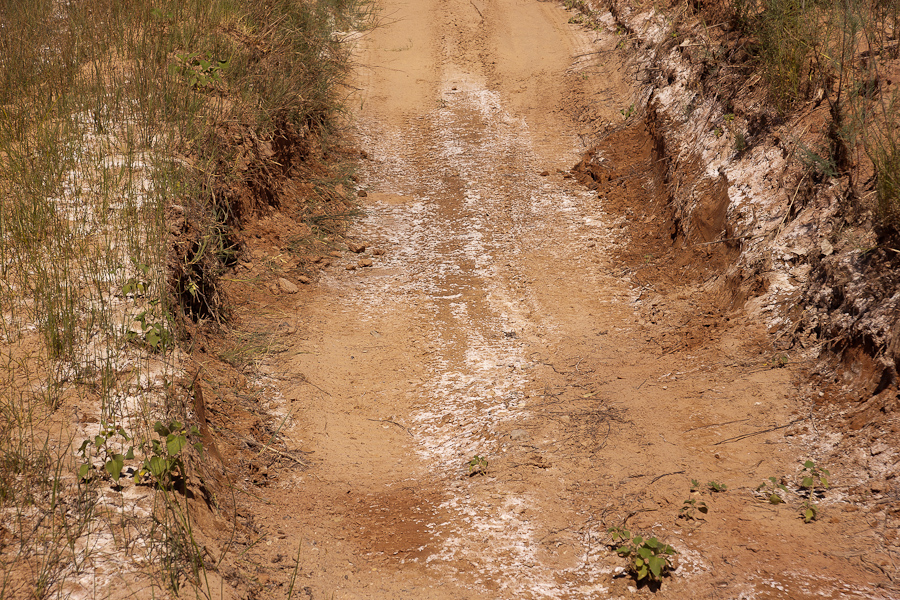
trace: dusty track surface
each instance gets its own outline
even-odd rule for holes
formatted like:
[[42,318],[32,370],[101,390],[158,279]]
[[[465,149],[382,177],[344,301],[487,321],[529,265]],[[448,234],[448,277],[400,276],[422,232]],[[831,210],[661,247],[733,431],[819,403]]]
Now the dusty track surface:
[[[704,321],[692,288],[681,286],[652,296],[615,261],[626,218],[564,174],[585,149],[574,115],[589,104],[592,116],[617,124],[634,91],[625,80],[614,36],[579,31],[559,5],[533,0],[388,0],[383,3],[384,24],[361,40],[358,145],[367,153],[360,172],[366,215],[350,234],[367,245],[373,266],[351,269],[363,255],[345,252],[311,290],[243,316],[258,330],[284,328],[290,349],[262,365],[284,395],[274,412],[289,416],[282,432],[288,448],[309,453],[306,469],[285,460],[257,480],[259,499],[244,515],[262,536],[244,555],[260,566],[259,597],[287,597],[296,558],[295,598],[602,598],[652,594],[620,572],[625,563],[608,548],[607,527],[623,524],[676,546],[678,567],[656,594],[663,598],[886,598],[887,564],[872,529],[874,517],[847,502],[838,472],[813,524],[798,519],[799,499],[774,507],[752,493],[765,477],[786,474],[792,483],[809,450],[785,437],[785,426],[803,417],[806,404],[797,397],[790,368],[773,368],[765,334],[735,314],[726,321]],[[729,491],[699,496],[711,509],[695,521],[677,518],[693,479],[726,483]],[[653,199],[654,179],[651,170],[621,186],[636,201]],[[640,126],[619,142],[631,155],[651,159],[649,138]],[[695,312],[700,333],[675,344],[667,325]],[[470,476],[468,463],[477,455],[487,460],[486,473]]]

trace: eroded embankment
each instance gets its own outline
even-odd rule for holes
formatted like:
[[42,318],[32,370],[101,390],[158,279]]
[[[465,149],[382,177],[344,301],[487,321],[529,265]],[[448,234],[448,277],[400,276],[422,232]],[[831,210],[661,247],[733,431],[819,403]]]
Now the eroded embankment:
[[[827,119],[827,103],[811,104],[797,114],[784,116],[771,106],[759,76],[740,78],[734,74],[746,66],[746,42],[725,22],[711,33],[697,16],[640,10],[621,2],[612,2],[608,11],[591,2],[582,3],[581,17],[625,33],[647,105],[636,106],[626,128],[646,131],[650,151],[623,154],[620,140],[628,135],[608,127],[597,147],[575,168],[581,179],[602,194],[628,198],[630,171],[652,169],[657,193],[649,206],[623,202],[618,208],[633,219],[629,256],[635,273],[658,286],[688,285],[703,293],[706,317],[725,320],[739,311],[767,326],[779,350],[772,360],[802,364],[812,378],[805,388],[814,421],[827,422],[832,436],[812,436],[826,455],[849,457],[848,466],[860,474],[860,491],[885,498],[897,492],[891,482],[897,474],[897,394],[895,358],[898,350],[895,289],[897,253],[876,235],[873,212],[858,198],[870,195],[874,180],[849,175],[838,179],[817,178],[800,159]],[[807,423],[798,432],[812,432],[816,426]]]

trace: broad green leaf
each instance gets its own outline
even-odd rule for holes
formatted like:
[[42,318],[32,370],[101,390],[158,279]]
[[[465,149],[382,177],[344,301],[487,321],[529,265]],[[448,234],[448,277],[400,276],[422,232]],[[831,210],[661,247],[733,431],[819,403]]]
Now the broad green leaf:
[[147,462],[148,469],[153,476],[158,479],[167,471],[168,464],[166,460],[159,456],[152,456]]
[[637,551],[638,555],[644,559],[649,559],[652,555],[653,553],[651,549],[646,547],[640,547]]
[[635,557],[634,559],[634,563],[637,568],[640,568],[644,566],[645,562],[643,558],[639,557]]
[[170,434],[170,430],[165,426],[161,422],[157,421],[154,426],[154,430],[159,436],[164,437]]
[[148,345],[155,349],[158,349],[161,338],[155,329],[148,332],[145,339]]
[[623,545],[616,549],[616,551],[619,555],[623,556],[627,556],[630,552],[630,548],[627,546]]
[[778,494],[774,493],[772,493],[769,498],[769,502],[772,504],[779,504],[783,502],[783,500]]
[[125,455],[125,459],[128,460],[133,460],[134,458],[134,452],[133,447],[129,447],[126,454]]
[[105,468],[115,482],[118,482],[124,465],[124,456],[120,454],[115,454],[112,459],[106,462]]
[[645,544],[651,548],[657,548],[659,543],[657,538],[653,537],[652,537],[645,541]]
[[78,478],[82,480],[86,479],[92,468],[92,464],[87,463],[80,465],[78,472]]
[[649,561],[649,568],[652,573],[654,577],[659,578],[664,567],[666,563],[666,559],[659,557],[652,557]]
[[802,479],[801,487],[805,488],[809,488],[813,486],[813,477],[807,476]]
[[813,469],[815,466],[814,462],[810,460],[808,460],[804,463],[804,467],[808,469]]
[[96,435],[94,441],[94,443],[97,448],[101,448],[106,441],[106,438],[100,435]]
[[632,541],[635,545],[639,546],[643,544],[644,540],[641,536],[635,536]]
[[167,439],[166,445],[167,447],[167,452],[169,456],[174,456],[179,453],[187,443],[186,436],[170,434]]
[[637,570],[637,578],[638,580],[642,579],[648,575],[648,569],[646,565]]

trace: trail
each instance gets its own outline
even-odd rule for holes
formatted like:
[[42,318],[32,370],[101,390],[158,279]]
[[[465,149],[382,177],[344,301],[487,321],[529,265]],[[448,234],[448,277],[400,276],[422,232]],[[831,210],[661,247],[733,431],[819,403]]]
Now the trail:
[[[614,34],[579,30],[560,5],[532,0],[387,0],[381,3],[383,24],[360,40],[356,143],[365,154],[360,173],[365,215],[350,234],[367,245],[372,267],[355,266],[362,255],[346,252],[286,314],[297,329],[291,351],[270,358],[262,368],[281,383],[286,444],[309,453],[310,468],[281,467],[253,511],[265,541],[247,554],[263,565],[263,587],[286,597],[296,557],[299,565],[292,595],[302,598],[599,598],[629,596],[633,581],[620,575],[624,562],[608,549],[607,527],[622,524],[659,537],[679,549],[678,568],[656,597],[795,598],[881,597],[861,564],[847,558],[871,542],[862,522],[834,507],[835,520],[805,526],[792,511],[779,511],[751,494],[765,477],[790,471],[805,452],[785,439],[783,426],[801,411],[789,370],[768,367],[764,331],[737,318],[707,346],[658,344],[660,325],[642,318],[649,290],[614,258],[628,222],[565,174],[586,149],[583,127],[574,118],[573,102],[595,102],[594,112],[614,124],[639,94],[624,76]],[[691,480],[726,482],[730,491],[702,496],[711,509],[705,520],[678,520]],[[653,291],[661,316],[691,315],[691,290]],[[649,171],[626,183],[650,202],[657,184]],[[647,134],[637,130],[626,146],[637,156],[650,151]],[[840,552],[825,540],[841,538]]]

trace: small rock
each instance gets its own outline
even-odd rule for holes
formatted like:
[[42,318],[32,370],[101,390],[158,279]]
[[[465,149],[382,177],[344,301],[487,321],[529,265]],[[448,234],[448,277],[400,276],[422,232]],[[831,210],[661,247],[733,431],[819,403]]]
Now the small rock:
[[823,239],[820,243],[820,249],[823,255],[827,256],[831,255],[834,251],[833,245],[827,240]]
[[361,198],[365,198],[367,197],[367,193],[365,190],[359,189],[357,192],[357,197]]
[[332,257],[339,258],[343,256],[341,252],[337,251],[332,251],[330,254]]
[[883,442],[877,442],[871,446],[870,451],[871,456],[876,456],[890,449],[889,445]]
[[277,282],[279,289],[283,292],[289,294],[296,294],[299,290],[298,286],[292,282],[284,278],[279,278]]
[[310,284],[310,279],[306,276],[302,276],[302,275],[297,278],[300,283],[305,284]]
[[385,254],[385,251],[382,249],[372,249],[371,253],[376,256],[380,256]]
[[363,252],[367,249],[365,244],[359,244],[352,242],[347,242],[347,246],[350,251],[358,254]]
[[370,267],[374,264],[373,263],[372,259],[368,258],[363,258],[358,261],[358,266],[361,267]]
[[363,159],[368,159],[369,156],[367,152],[365,151],[360,151],[360,157]]
[[510,439],[514,441],[523,441],[527,440],[530,436],[527,430],[521,429],[514,429],[510,434]]
[[353,264],[349,264],[345,266],[345,268],[346,270],[351,271],[356,270],[357,266],[358,265]]
[[546,177],[550,175],[549,171],[545,171],[547,170],[543,171],[540,174],[541,177]]

